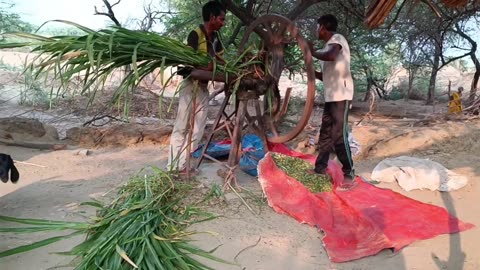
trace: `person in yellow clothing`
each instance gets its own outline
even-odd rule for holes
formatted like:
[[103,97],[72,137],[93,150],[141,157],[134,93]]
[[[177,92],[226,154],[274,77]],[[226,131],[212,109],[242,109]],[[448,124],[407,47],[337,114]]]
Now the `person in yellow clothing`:
[[462,97],[463,87],[459,87],[458,90],[458,92],[454,92],[450,97],[450,99],[448,107],[448,113],[452,113],[457,114],[461,113],[463,109],[462,101]]

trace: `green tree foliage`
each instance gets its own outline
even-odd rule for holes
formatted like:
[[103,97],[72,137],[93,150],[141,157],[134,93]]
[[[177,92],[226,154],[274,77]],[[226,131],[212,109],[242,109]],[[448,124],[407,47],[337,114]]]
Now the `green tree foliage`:
[[[420,71],[424,73],[426,69],[430,72],[428,87],[423,89],[427,94],[427,104],[431,104],[435,98],[436,83],[438,73],[441,69],[457,60],[467,56],[469,54],[468,50],[464,51],[454,51],[453,49],[458,46],[458,40],[462,39],[461,43],[465,43],[465,38],[455,31],[455,26],[460,22],[475,20],[479,13],[480,5],[472,3],[461,9],[451,9],[440,6],[433,12],[431,7],[425,4],[407,5],[399,15],[392,29],[397,37],[398,42],[401,44],[402,49],[403,65],[409,72],[409,83],[408,92],[410,92],[417,73]],[[470,35],[475,35],[472,31]]]
[[[451,62],[469,54],[464,52],[457,55],[448,55],[452,48],[459,47],[459,43],[465,44],[465,38],[454,32],[457,22],[464,26],[464,22],[478,17],[479,4],[472,3],[463,8],[449,9],[442,5],[430,4],[423,1],[398,1],[391,13],[378,29],[368,29],[364,24],[366,11],[371,1],[359,0],[243,0],[219,0],[229,9],[226,26],[222,30],[223,40],[226,46],[232,46],[232,52],[238,46],[240,39],[245,33],[245,25],[264,14],[281,14],[295,21],[307,39],[316,40],[315,34],[316,18],[328,13],[335,14],[339,20],[339,32],[347,38],[351,47],[352,57],[352,70],[357,92],[366,92],[365,100],[372,90],[381,95],[385,94],[384,83],[388,81],[395,69],[402,67],[408,71],[406,98],[412,92],[412,88],[425,85],[425,74],[430,71],[430,80],[427,88],[422,90],[428,93],[427,97],[430,101],[434,98],[435,82],[438,71]],[[209,0],[190,1],[170,0],[164,6],[162,22],[165,26],[164,34],[174,37],[184,41],[189,31],[201,22],[201,6]],[[302,54],[297,47],[288,46],[286,53],[285,69],[291,73],[302,72],[302,65],[297,63]],[[473,37],[473,31],[463,33]],[[321,42],[316,43],[321,47]]]
[[45,26],[41,28],[36,32],[39,34],[47,36],[59,36],[63,35],[74,36],[80,36],[85,34],[81,31],[77,28],[66,26],[61,27],[55,26],[51,26],[45,25]]
[[202,22],[201,9],[203,4],[199,1],[190,1],[172,0],[167,4],[166,8],[167,16],[163,19],[163,23],[165,28],[163,34],[181,40],[185,40],[189,32],[197,25]]
[[[9,3],[5,2],[0,2],[0,33],[13,32],[15,31],[30,32],[33,30],[33,26],[30,24],[22,20],[20,16],[16,13],[12,11],[14,4]],[[0,41],[3,41],[3,37],[1,40]]]

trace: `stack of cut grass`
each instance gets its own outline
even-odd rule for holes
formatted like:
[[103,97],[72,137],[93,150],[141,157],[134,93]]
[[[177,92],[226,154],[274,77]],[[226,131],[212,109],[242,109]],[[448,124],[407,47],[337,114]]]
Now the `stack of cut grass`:
[[[36,77],[46,72],[53,75],[54,79],[60,80],[62,85],[59,90],[69,82],[74,76],[79,75],[83,76],[83,88],[80,94],[86,94],[89,90],[93,97],[98,89],[103,87],[108,76],[120,68],[131,66],[131,70],[121,82],[114,96],[114,102],[118,101],[127,94],[129,90],[137,86],[143,78],[159,67],[162,71],[167,67],[177,66],[200,67],[206,67],[213,59],[209,56],[196,51],[179,41],[154,33],[115,27],[96,31],[72,22],[64,21],[56,21],[72,25],[86,33],[82,36],[61,36],[47,37],[26,33],[8,33],[29,41],[21,42],[0,44],[0,49],[26,47],[32,47],[32,52],[40,54],[30,63],[28,68],[33,69]],[[246,73],[252,73],[247,69],[250,65],[260,63],[256,60],[241,61],[245,53],[223,64],[214,61],[214,73],[218,71],[240,77]]]
[[308,171],[313,169],[312,165],[306,161],[298,158],[285,155],[277,153],[272,153],[272,157],[277,167],[284,171],[287,175],[295,179],[300,182],[306,187],[313,193],[322,192],[330,192],[333,190],[333,186],[329,176],[327,175],[312,174]]
[[7,233],[23,233],[43,231],[50,231],[73,230],[71,234],[49,238],[36,243],[0,252],[0,258],[24,252],[62,240],[80,234],[87,234],[86,240],[68,252],[61,254],[77,256],[79,262],[75,268],[79,270],[108,269],[211,269],[197,260],[193,256],[224,262],[211,254],[191,245],[186,238],[193,233],[184,231],[189,224],[214,218],[212,216],[191,205],[185,205],[182,201],[189,190],[189,186],[185,184],[173,184],[170,174],[158,170],[155,175],[143,179],[139,177],[133,178],[120,190],[118,197],[109,205],[103,205],[98,202],[91,202],[87,205],[98,207],[97,216],[89,223],[53,221],[15,218],[0,216],[0,220],[10,222],[27,224],[32,227],[14,228],[0,228],[0,232]]

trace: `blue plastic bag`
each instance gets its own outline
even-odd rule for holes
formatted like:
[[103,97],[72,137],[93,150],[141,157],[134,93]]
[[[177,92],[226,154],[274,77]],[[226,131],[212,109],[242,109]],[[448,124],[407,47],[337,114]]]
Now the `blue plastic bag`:
[[[265,152],[262,140],[257,135],[251,134],[245,134],[242,139],[242,153],[240,158],[239,165],[240,169],[250,175],[254,176],[258,176],[257,168],[258,162],[265,156]],[[223,158],[228,158],[231,147],[231,140],[225,140],[218,142],[210,143],[207,149],[206,154],[214,158],[220,159]],[[192,157],[199,158],[201,154],[204,144],[192,153]]]
[[[225,158],[229,156],[229,154],[231,147],[231,141],[229,140],[225,140],[218,142],[210,143],[207,149],[206,154],[214,158],[220,159],[221,158]],[[192,154],[192,157],[197,158],[199,158],[205,144],[201,144]]]
[[264,146],[261,138],[256,135],[252,134],[246,134],[242,139],[242,153],[239,164],[240,169],[250,175],[254,176],[258,176],[257,166],[259,161],[264,157],[265,153]]

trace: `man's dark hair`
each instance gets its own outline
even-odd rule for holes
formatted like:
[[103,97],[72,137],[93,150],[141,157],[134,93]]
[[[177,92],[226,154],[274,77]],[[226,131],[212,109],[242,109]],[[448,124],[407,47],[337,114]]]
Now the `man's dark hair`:
[[226,10],[224,6],[220,3],[216,1],[210,1],[204,5],[202,9],[202,14],[203,20],[204,22],[209,21],[211,16],[219,16],[222,12],[226,13]]
[[335,16],[331,14],[327,14],[320,17],[317,21],[318,24],[324,26],[328,31],[332,31],[333,32],[337,30],[338,22]]

